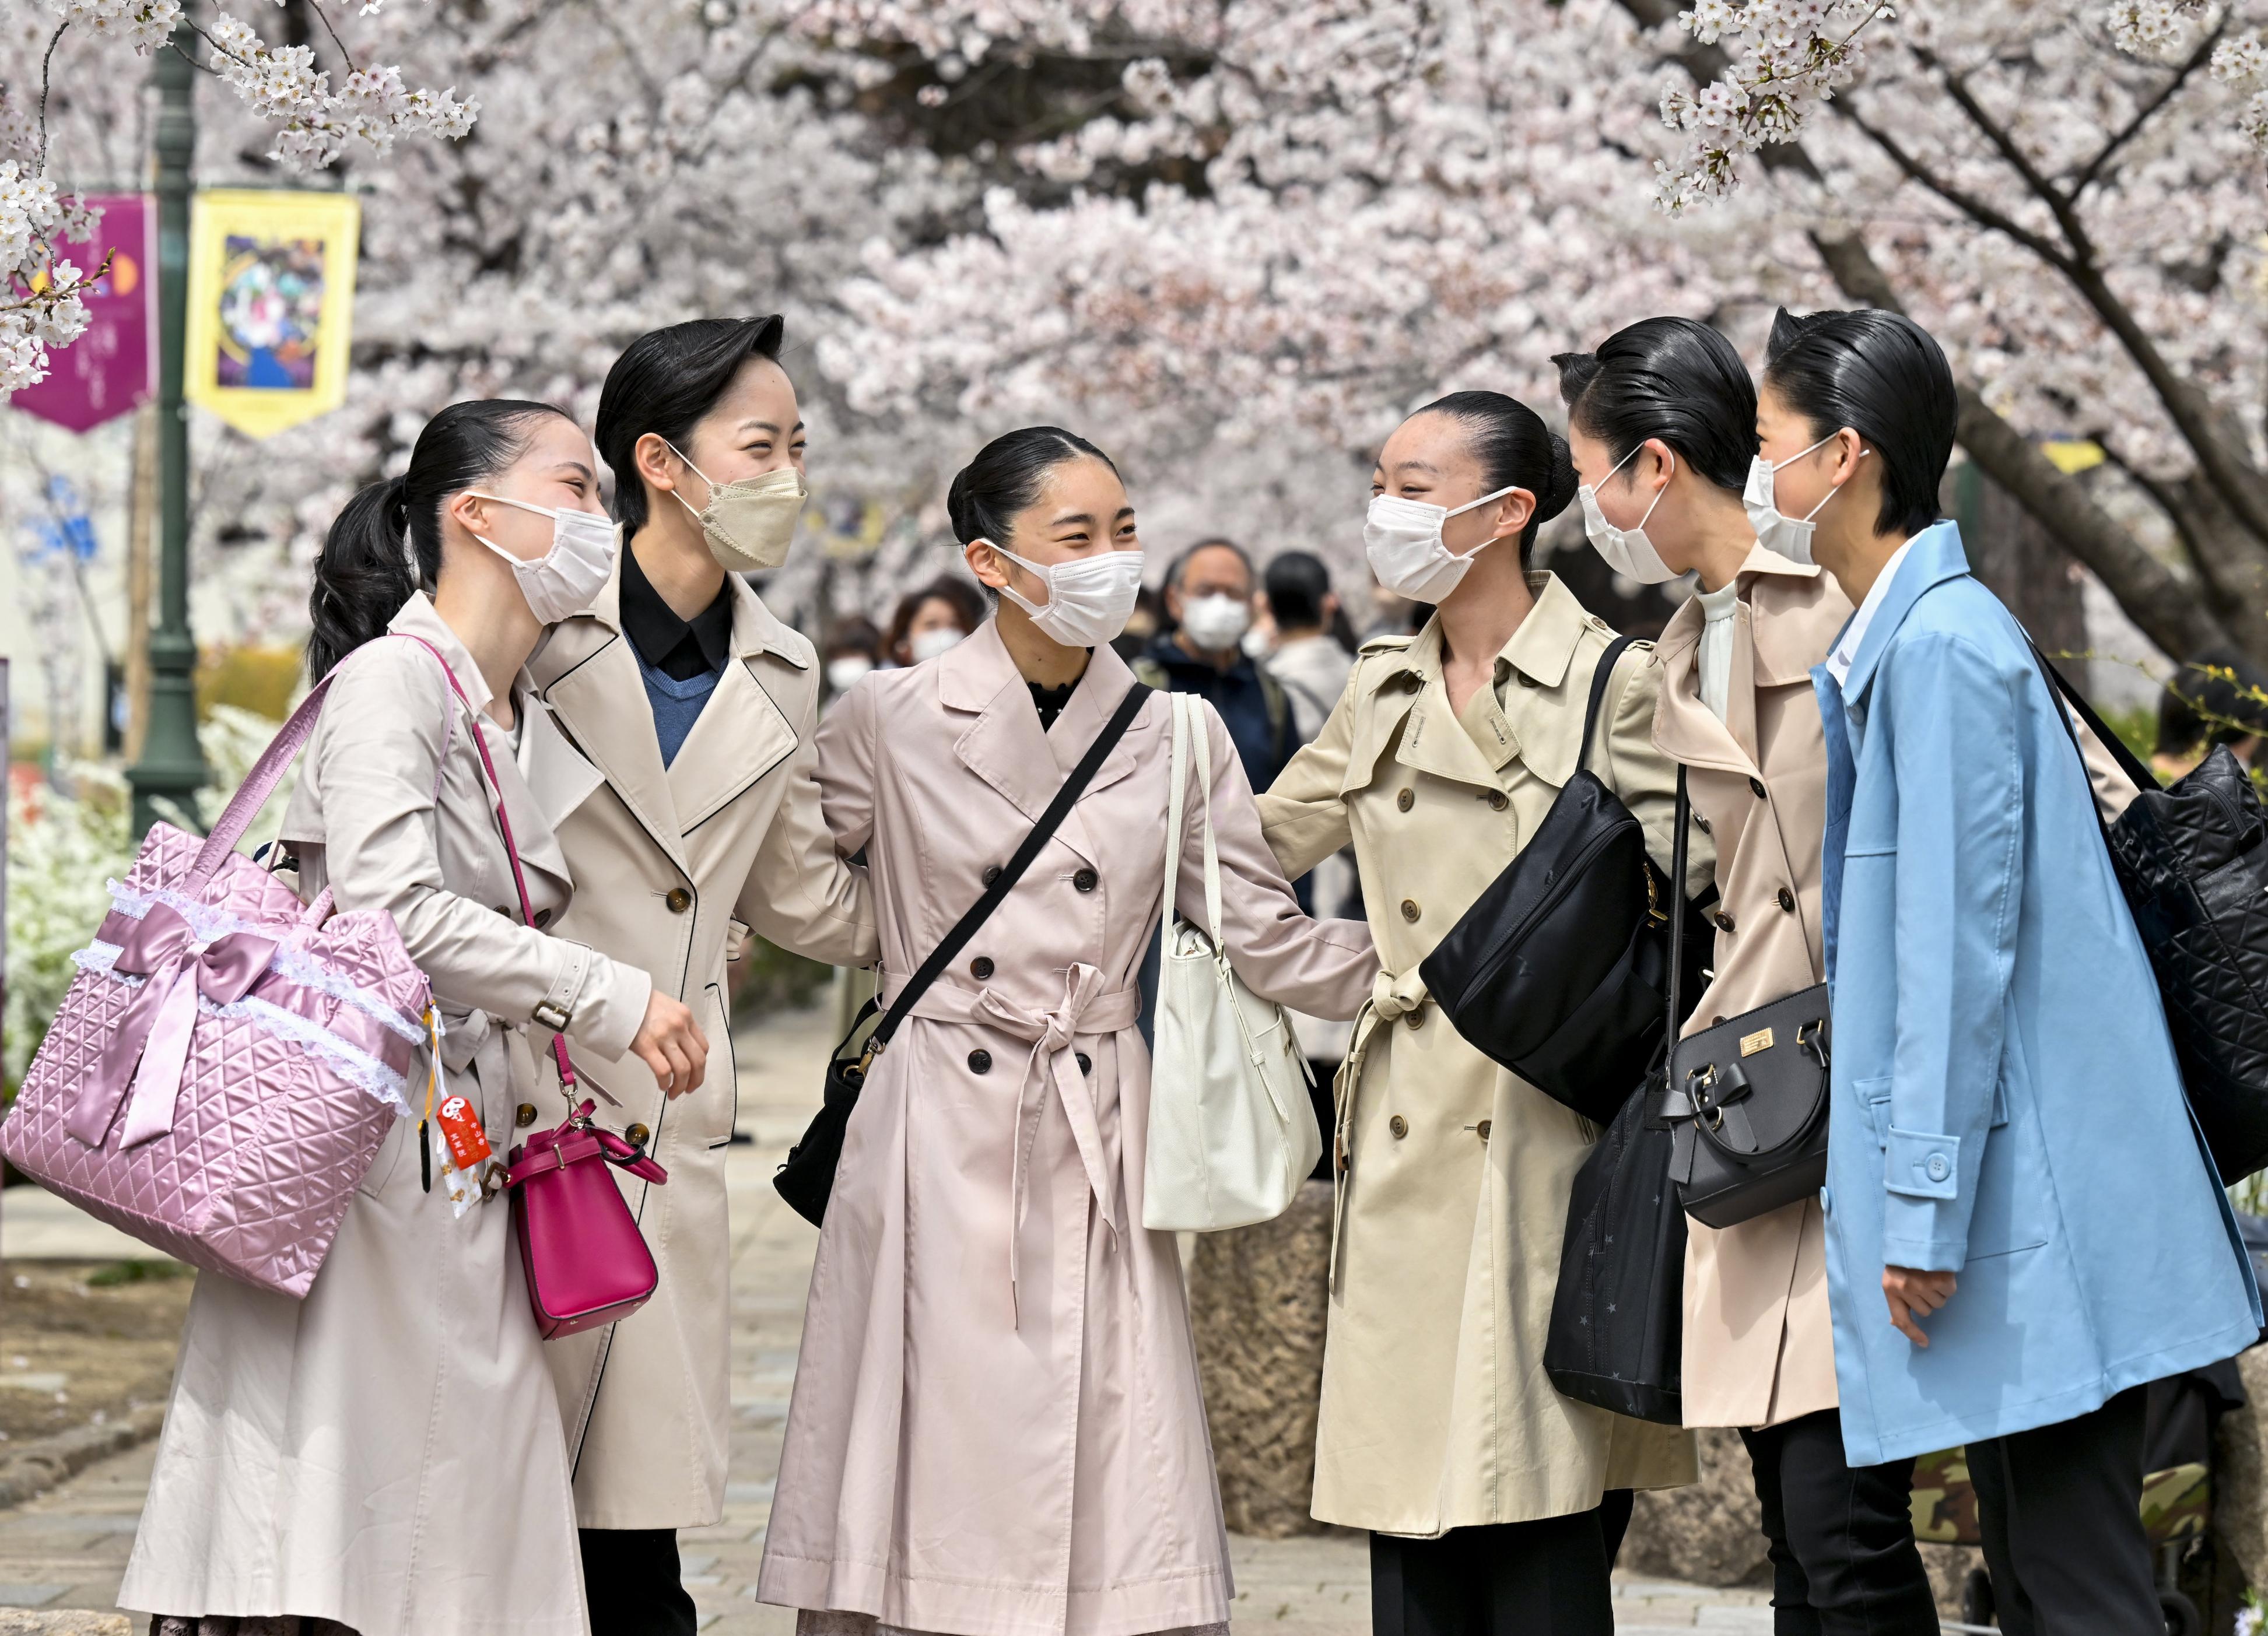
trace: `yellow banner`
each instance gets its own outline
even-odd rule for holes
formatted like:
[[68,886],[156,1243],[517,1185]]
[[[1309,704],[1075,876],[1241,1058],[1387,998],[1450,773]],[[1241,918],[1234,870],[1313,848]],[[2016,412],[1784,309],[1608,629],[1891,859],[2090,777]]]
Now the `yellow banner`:
[[345,396],[359,229],[359,201],[346,194],[216,189],[195,194],[191,227],[184,386],[186,397],[246,435],[262,438],[342,406]]

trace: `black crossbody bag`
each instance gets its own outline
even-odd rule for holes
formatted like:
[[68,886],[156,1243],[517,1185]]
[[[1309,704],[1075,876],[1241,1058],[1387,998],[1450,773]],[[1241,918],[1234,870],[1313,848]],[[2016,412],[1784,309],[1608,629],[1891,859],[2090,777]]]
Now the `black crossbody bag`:
[[873,1060],[885,1050],[906,1016],[1004,899],[1049,840],[1142,708],[1152,689],[1137,682],[1008,862],[923,963],[876,1025],[859,1054],[851,1055],[851,1043],[879,1006],[869,999],[828,1064],[823,1105],[775,1175],[775,1188],[792,1208],[815,1226],[822,1224],[849,1121]]
[[[1671,1174],[1685,1211],[1705,1225],[1722,1229],[1817,1192],[1826,1179],[1831,1029],[1827,984],[1822,982],[1675,1041],[1668,1080],[1656,1099],[1655,1116],[1669,1123],[1676,1134]],[[1677,791],[1679,833],[1686,821],[1689,803],[1685,768],[1680,767]]]

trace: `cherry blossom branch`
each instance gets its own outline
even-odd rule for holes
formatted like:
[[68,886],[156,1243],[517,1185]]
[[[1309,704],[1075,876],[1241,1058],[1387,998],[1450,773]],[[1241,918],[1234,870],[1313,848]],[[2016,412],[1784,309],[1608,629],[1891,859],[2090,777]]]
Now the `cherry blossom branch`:
[[2073,204],[2102,172],[2108,162],[2141,131],[2150,120],[2171,100],[2199,68],[2206,64],[2216,53],[2228,24],[2225,15],[2166,83],[2119,131],[2111,136],[2067,187],[2065,196]]

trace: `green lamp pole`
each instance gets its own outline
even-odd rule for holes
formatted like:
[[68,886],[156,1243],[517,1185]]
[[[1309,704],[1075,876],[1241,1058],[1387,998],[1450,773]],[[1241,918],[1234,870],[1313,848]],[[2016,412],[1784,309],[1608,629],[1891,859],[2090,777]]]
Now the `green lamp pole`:
[[148,714],[141,758],[128,774],[133,793],[133,825],[138,839],[158,816],[152,803],[161,797],[185,813],[209,777],[198,745],[194,681],[196,650],[188,621],[188,449],[183,390],[192,158],[195,143],[192,49],[195,36],[184,22],[173,33],[171,48],[155,53],[153,81],[159,93],[154,145],[159,239],[159,370],[157,436],[159,464],[158,613],[151,629]]

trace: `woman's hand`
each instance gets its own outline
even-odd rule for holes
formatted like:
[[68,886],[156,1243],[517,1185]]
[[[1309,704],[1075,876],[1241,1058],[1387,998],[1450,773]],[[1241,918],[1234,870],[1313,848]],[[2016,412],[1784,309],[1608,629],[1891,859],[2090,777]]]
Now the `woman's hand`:
[[1926,1349],[1930,1342],[1917,1321],[1941,1308],[1957,1288],[1956,1274],[1949,1271],[1926,1271],[1887,1266],[1881,1281],[1893,1325],[1918,1346]]
[[648,1066],[667,1097],[674,1098],[697,1089],[703,1081],[708,1045],[690,1008],[657,990],[651,994],[643,1022],[630,1045],[633,1053]]

